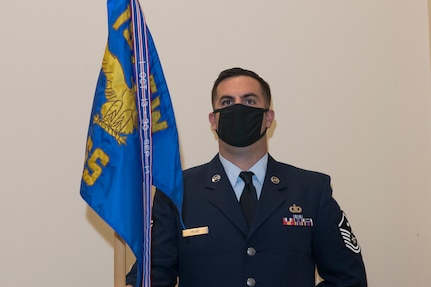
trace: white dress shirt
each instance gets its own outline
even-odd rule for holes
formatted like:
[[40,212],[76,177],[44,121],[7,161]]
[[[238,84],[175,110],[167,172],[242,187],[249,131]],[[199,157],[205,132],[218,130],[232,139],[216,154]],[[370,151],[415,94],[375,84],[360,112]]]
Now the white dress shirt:
[[[233,188],[236,196],[239,201],[243,189],[245,184],[243,180],[238,175],[243,171],[239,167],[232,163],[219,154],[219,157],[224,169]],[[258,161],[248,170],[254,173],[253,178],[252,176],[253,183],[255,187],[258,199],[260,198],[261,193],[263,184],[265,177],[268,160],[268,154],[266,154]]]

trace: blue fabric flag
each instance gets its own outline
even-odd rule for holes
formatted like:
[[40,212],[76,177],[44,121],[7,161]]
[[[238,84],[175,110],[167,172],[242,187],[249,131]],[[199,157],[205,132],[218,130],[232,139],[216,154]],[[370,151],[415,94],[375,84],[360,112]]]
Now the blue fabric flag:
[[153,110],[152,115],[153,156],[153,184],[165,193],[175,204],[181,213],[182,200],[183,192],[182,194],[183,185],[180,156],[178,141],[178,137],[173,109],[168,89],[157,52],[151,35],[148,30],[148,46],[150,53],[150,62],[152,105]]
[[108,0],[108,40],[96,89],[90,121],[86,150],[86,154],[80,192],[82,197],[96,213],[112,227],[116,233],[122,237],[129,246],[136,257],[139,269],[138,280],[142,277],[142,286],[150,286],[151,187],[153,184],[170,197],[181,213],[183,186],[182,173],[176,124],[169,93],[154,43],[145,22],[138,0]]

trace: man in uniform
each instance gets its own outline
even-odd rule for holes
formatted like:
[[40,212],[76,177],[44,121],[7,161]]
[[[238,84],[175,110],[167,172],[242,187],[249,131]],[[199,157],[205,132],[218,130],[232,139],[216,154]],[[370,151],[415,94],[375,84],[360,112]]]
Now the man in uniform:
[[[316,268],[322,280],[318,286],[367,287],[367,281],[359,245],[343,212],[332,196],[329,176],[319,173],[305,170],[274,160],[268,153],[266,131],[274,121],[274,111],[270,108],[271,94],[269,84],[254,72],[237,67],[221,72],[213,87],[212,94],[213,111],[209,115],[209,123],[218,136],[219,152],[210,162],[184,171],[183,229],[177,210],[172,202],[162,192],[156,191],[153,208],[152,255],[151,279],[153,287],[174,287],[178,283],[180,287],[236,287],[243,286],[286,287],[315,287],[315,274]],[[127,284],[134,285],[136,281],[136,265],[127,276]]]

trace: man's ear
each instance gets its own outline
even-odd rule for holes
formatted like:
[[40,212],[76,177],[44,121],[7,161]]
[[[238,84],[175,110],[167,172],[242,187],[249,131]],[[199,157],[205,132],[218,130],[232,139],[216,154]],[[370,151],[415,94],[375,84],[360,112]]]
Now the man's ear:
[[217,128],[216,119],[216,115],[212,112],[210,112],[208,116],[209,122],[211,126],[212,130],[216,130]]
[[269,128],[270,128],[275,117],[275,113],[274,110],[271,109],[266,112],[266,127]]

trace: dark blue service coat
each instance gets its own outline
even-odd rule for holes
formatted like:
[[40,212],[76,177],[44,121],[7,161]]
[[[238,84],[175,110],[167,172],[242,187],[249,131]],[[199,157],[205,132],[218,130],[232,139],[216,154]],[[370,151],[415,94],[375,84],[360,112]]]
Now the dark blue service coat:
[[[161,192],[156,192],[153,210],[152,251],[152,287],[174,287],[179,276],[179,287],[237,287],[241,286],[288,287],[315,287],[315,267],[324,281],[317,286],[367,287],[365,270],[359,245],[344,214],[332,196],[329,176],[320,173],[308,171],[275,161],[270,155],[266,175],[254,220],[248,228],[235,195],[217,155],[211,162],[184,171],[184,191],[183,218],[187,231],[184,237],[176,209],[169,199]],[[127,282],[134,285],[135,266],[128,275]]]

